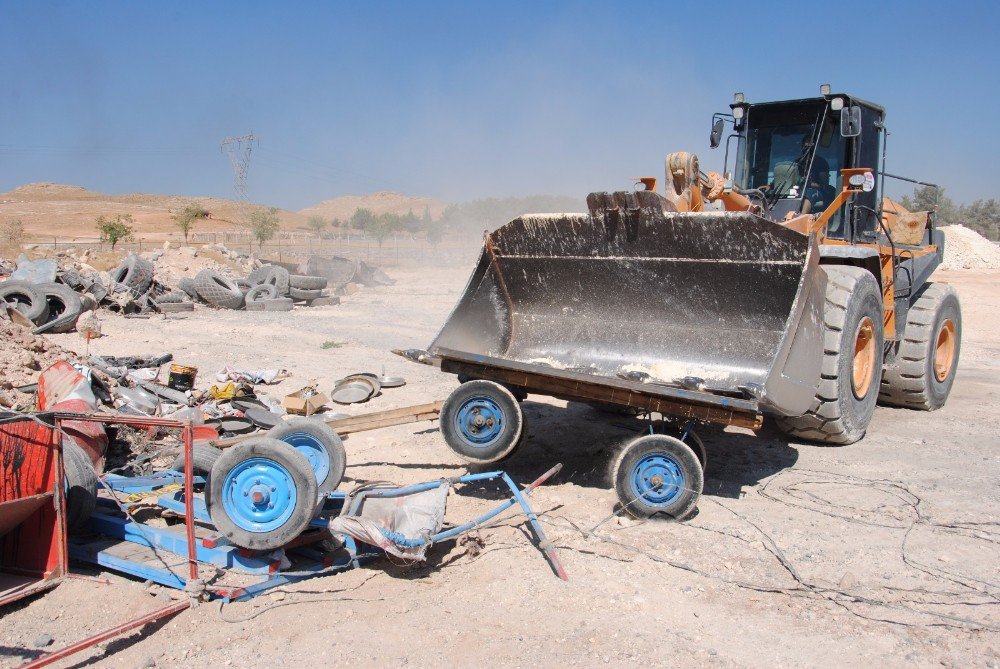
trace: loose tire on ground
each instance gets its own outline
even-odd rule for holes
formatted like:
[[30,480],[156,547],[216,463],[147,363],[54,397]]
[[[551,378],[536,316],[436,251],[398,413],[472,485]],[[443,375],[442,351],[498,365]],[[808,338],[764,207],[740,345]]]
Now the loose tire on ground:
[[257,302],[265,300],[277,299],[278,295],[275,286],[268,284],[259,284],[250,288],[245,295],[245,302],[248,304],[252,302]]
[[703,488],[704,478],[702,465],[694,451],[686,444],[678,439],[667,435],[657,434],[638,437],[623,448],[614,468],[614,479],[615,489],[624,511],[637,518],[646,518],[661,515],[681,520],[688,516],[695,508]]
[[54,333],[63,333],[73,331],[83,309],[83,305],[79,296],[74,290],[67,285],[60,283],[44,283],[37,286],[40,291],[44,293],[48,308],[48,315],[46,319],[41,325],[45,326],[45,332]]
[[187,294],[191,299],[195,300],[200,299],[197,290],[194,279],[190,277],[183,277],[177,283],[177,289]]
[[67,528],[72,531],[83,527],[89,519],[95,509],[97,496],[98,478],[90,458],[80,446],[69,438],[63,438],[63,462],[65,478],[66,499],[65,503]]
[[883,374],[879,399],[880,404],[930,411],[943,407],[947,400],[954,382],[960,355],[962,330],[961,308],[957,294],[951,286],[939,283],[928,283],[908,311],[906,325],[893,362],[885,367]]
[[112,280],[129,288],[134,295],[141,295],[149,289],[153,279],[154,267],[151,262],[139,256],[132,254],[127,257],[119,266],[110,272]]
[[293,288],[289,288],[288,292],[288,296],[295,300],[308,301],[326,296],[326,291],[321,289],[311,290]]
[[447,444],[454,452],[467,461],[479,464],[498,462],[512,453],[522,441],[524,433],[524,420],[520,405],[512,393],[506,388],[494,382],[482,380],[473,380],[462,384],[451,393],[443,404],[440,416],[440,429]]
[[188,301],[188,295],[183,291],[177,290],[173,290],[157,296],[153,298],[153,302],[158,305],[165,304],[178,304]]
[[857,267],[835,265],[821,267],[828,277],[824,315],[824,347],[820,384],[810,410],[801,417],[785,417],[777,419],[777,427],[792,436],[817,442],[846,445],[860,440],[864,435],[874,412],[881,375],[883,356],[883,320],[882,295],[875,277],[868,271]]
[[308,527],[318,500],[316,479],[305,456],[281,441],[266,437],[255,437],[227,449],[214,465],[205,490],[205,500],[212,522],[220,533],[236,545],[253,550],[273,550],[286,544]]
[[[193,471],[195,475],[199,475],[207,478],[210,474],[214,465],[222,455],[222,450],[216,447],[205,444],[193,444],[192,457]],[[184,455],[183,451],[176,457],[171,465],[170,469],[175,471],[184,472]]]
[[0,284],[0,299],[4,300],[36,325],[43,323],[47,320],[49,307],[44,292],[34,284],[28,282],[16,280],[8,280]]
[[289,275],[289,282],[290,288],[309,290],[321,290],[327,288],[328,282],[327,277],[304,275]]
[[285,420],[267,432],[267,436],[282,441],[307,457],[317,480],[318,491],[320,495],[336,490],[342,481],[346,470],[346,452],[340,436],[322,420],[304,417]]
[[252,271],[247,278],[248,282],[252,285],[258,285],[266,283],[275,286],[279,296],[287,296],[290,285],[290,277],[289,273],[285,268],[275,265],[266,265]]
[[241,309],[244,303],[244,297],[242,292],[236,284],[213,270],[205,269],[198,273],[195,278],[195,286],[200,297],[206,302],[217,307],[227,309]]

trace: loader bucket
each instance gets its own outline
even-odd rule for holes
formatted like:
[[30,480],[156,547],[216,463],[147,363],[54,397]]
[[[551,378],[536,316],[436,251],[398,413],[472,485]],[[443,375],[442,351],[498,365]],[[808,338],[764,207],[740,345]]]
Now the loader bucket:
[[715,393],[756,397],[767,412],[796,415],[806,412],[818,385],[823,342],[822,311],[825,284],[814,239],[754,215],[728,212],[666,213],[657,205],[613,208],[615,194],[591,194],[591,214],[536,215],[519,217],[489,235],[463,296],[429,350],[445,349],[592,374],[596,377],[639,378],[648,382],[702,388]]

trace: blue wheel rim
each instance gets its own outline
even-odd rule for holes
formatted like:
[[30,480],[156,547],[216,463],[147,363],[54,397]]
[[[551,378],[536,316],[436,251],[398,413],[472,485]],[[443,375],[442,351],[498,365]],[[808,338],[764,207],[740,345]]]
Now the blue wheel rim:
[[488,448],[498,441],[504,429],[505,421],[503,410],[493,399],[485,396],[475,396],[464,401],[458,409],[454,417],[453,421],[456,432],[465,443],[474,448]]
[[273,531],[284,525],[294,513],[297,499],[297,492],[294,480],[288,470],[276,461],[264,458],[251,458],[240,463],[227,473],[223,488],[223,507],[230,520],[240,528],[249,532],[262,533]]
[[641,458],[631,469],[629,480],[633,495],[648,506],[661,507],[668,507],[680,498],[686,487],[686,473],[677,459],[669,453],[652,453]]
[[331,461],[329,453],[321,440],[311,434],[303,432],[295,432],[282,437],[280,440],[290,445],[297,451],[307,457],[318,484],[322,484],[328,476],[331,468]]

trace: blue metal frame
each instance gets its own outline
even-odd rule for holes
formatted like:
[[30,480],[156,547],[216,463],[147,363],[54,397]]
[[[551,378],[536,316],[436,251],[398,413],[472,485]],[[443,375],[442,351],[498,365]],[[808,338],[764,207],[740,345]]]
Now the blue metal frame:
[[[356,542],[351,536],[337,534],[344,544],[344,551],[331,563],[327,555],[305,546],[289,549],[290,556],[309,560],[305,566],[296,565],[293,571],[275,573],[275,560],[266,553],[253,553],[230,544],[220,537],[196,539],[195,549],[197,561],[268,577],[255,584],[230,590],[220,596],[225,601],[245,600],[278,586],[296,582],[313,576],[334,573],[356,567],[382,553],[377,548]],[[387,536],[401,546],[413,546],[449,540],[481,526],[515,505],[520,505],[541,547],[556,573],[565,580],[566,575],[528,500],[532,490],[558,471],[558,465],[523,490],[503,471],[473,474],[397,488],[387,488],[362,491],[352,498],[348,513],[357,513],[366,498],[394,498],[456,484],[500,480],[511,490],[511,498],[474,520],[425,538],[411,539],[400,536]],[[122,514],[112,500],[99,498],[99,510],[91,517],[90,528],[99,534],[178,555],[180,567],[189,548],[185,532],[137,522]],[[170,587],[182,589],[187,581],[164,564],[163,568],[117,556],[107,550],[107,538],[87,543],[69,542],[69,554],[75,559],[96,564]],[[181,475],[176,472],[165,472],[151,476],[131,478],[108,475],[103,484],[112,491],[129,492],[151,491],[179,481]],[[156,504],[181,514],[186,511],[183,491],[163,494],[156,498]],[[348,498],[343,492],[327,493],[326,510],[339,513]],[[207,526],[211,522],[202,498],[193,498],[193,516]],[[328,520],[320,516],[309,523],[312,528],[327,528]]]

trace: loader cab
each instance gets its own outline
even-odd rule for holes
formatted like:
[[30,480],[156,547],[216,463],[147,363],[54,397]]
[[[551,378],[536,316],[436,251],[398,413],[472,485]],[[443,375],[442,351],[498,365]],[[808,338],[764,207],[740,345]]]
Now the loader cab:
[[[868,166],[877,174],[882,171],[880,163],[884,110],[876,105],[842,94],[829,94],[817,98],[778,102],[746,103],[740,94],[732,106],[734,131],[727,146],[727,162],[731,143],[736,142],[736,157],[732,172],[734,184],[763,203],[770,219],[781,220],[791,214],[812,213],[817,215],[827,208],[843,187],[841,169]],[[878,233],[881,216],[880,189],[877,178],[875,187],[854,197],[833,216],[828,225],[828,236],[853,241],[869,241]]]

